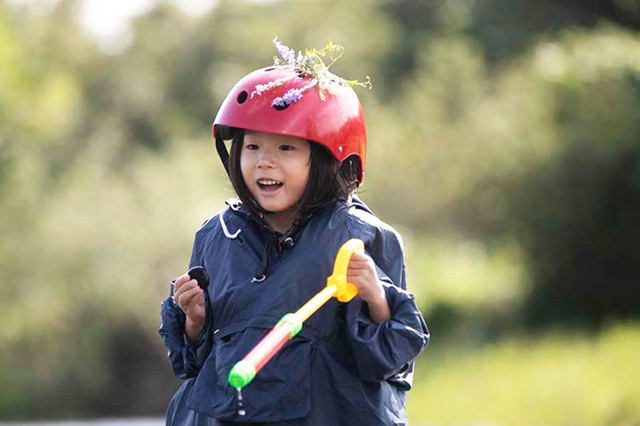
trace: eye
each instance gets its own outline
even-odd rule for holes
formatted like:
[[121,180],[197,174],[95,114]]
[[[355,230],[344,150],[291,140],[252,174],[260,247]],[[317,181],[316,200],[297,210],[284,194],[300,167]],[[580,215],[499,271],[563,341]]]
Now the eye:
[[258,145],[254,144],[246,144],[245,147],[246,150],[255,150],[259,149]]
[[290,145],[281,145],[280,144],[279,149],[283,151],[287,151],[294,150],[295,148],[294,146]]

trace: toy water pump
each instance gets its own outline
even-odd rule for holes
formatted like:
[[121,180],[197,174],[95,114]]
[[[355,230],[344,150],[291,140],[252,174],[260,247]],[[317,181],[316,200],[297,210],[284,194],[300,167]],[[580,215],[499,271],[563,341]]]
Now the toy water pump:
[[236,363],[229,373],[228,380],[231,386],[237,389],[247,386],[252,380],[260,369],[273,357],[284,344],[298,334],[302,328],[303,322],[307,319],[329,300],[333,297],[344,303],[348,302],[357,295],[357,288],[346,280],[346,275],[349,262],[354,252],[364,252],[364,243],[358,239],[350,239],[342,245],[337,254],[332,275],[328,277],[326,287],[312,298],[295,313],[286,313],[273,328],[243,359]]

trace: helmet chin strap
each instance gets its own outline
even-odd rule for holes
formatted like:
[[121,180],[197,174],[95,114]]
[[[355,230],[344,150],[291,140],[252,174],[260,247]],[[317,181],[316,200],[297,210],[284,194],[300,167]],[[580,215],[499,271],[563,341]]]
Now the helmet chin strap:
[[217,135],[216,136],[216,148],[219,156],[228,174],[229,174],[229,168],[228,164],[229,154],[227,150],[223,140],[219,134]]

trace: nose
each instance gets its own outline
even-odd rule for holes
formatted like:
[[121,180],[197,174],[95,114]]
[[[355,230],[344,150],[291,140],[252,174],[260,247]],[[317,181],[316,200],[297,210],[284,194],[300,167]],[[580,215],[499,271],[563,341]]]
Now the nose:
[[275,165],[275,156],[271,148],[265,148],[261,149],[256,163],[256,167],[261,168],[273,168]]

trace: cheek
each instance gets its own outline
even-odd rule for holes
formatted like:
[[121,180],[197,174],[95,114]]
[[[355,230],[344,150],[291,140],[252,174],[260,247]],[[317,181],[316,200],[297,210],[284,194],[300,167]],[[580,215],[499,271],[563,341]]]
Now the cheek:
[[310,165],[308,159],[298,161],[298,164],[296,168],[296,180],[299,187],[306,188],[309,177]]
[[243,179],[244,177],[245,182],[249,182],[248,178],[249,178],[251,173],[252,167],[250,159],[243,155],[240,159],[240,169]]
[[297,190],[300,194],[301,195],[306,189],[308,185],[309,175],[309,170],[308,168],[305,170],[301,170],[297,178]]

